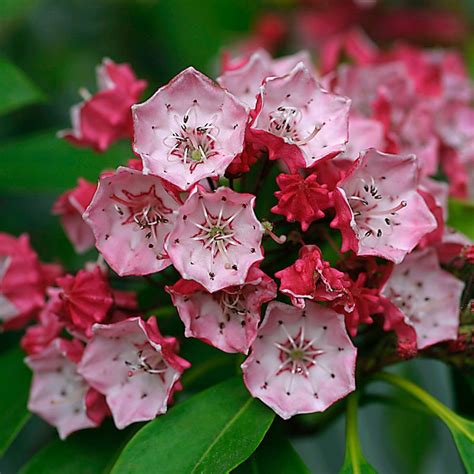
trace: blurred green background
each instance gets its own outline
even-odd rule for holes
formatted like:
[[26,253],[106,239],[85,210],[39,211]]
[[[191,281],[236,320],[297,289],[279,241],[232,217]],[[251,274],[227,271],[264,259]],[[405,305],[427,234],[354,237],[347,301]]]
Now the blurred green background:
[[[87,150],[75,149],[54,137],[57,130],[69,127],[69,107],[80,99],[77,92],[80,87],[96,90],[94,67],[106,56],[118,62],[129,62],[139,77],[149,80],[148,95],[187,65],[192,65],[210,75],[216,74],[219,53],[223,47],[236,41],[250,31],[260,12],[272,7],[289,8],[292,0],[267,1],[237,0],[95,0],[0,0],[0,63],[5,58],[19,68],[17,80],[26,85],[30,95],[23,98],[27,106],[0,116],[0,230],[13,233],[29,232],[34,246],[44,260],[62,260],[69,269],[75,269],[94,254],[77,257],[63,234],[57,219],[50,215],[50,207],[60,192],[74,185],[79,175],[95,180],[100,170],[125,161],[132,155],[129,145],[121,142],[105,155],[97,155]],[[447,429],[432,418],[399,408],[372,405],[362,408],[360,423],[361,440],[366,456],[381,473],[394,474],[405,473],[454,474],[463,472]],[[331,474],[338,471],[343,459],[344,429],[343,418],[323,432],[306,436],[294,435],[294,445],[314,472]],[[438,362],[414,361],[400,369],[450,407],[463,402],[454,398],[451,371]],[[17,472],[18,468],[38,447],[53,436],[53,431],[37,418],[33,418],[0,462],[0,472],[4,474]],[[470,14],[474,15],[474,0],[439,2]],[[0,346],[8,344],[7,338],[0,336]],[[0,72],[0,88],[9,86],[4,84]],[[404,3],[426,5],[426,1]],[[474,48],[467,46],[465,50],[474,53]],[[90,450],[99,450],[101,446],[91,446]]]

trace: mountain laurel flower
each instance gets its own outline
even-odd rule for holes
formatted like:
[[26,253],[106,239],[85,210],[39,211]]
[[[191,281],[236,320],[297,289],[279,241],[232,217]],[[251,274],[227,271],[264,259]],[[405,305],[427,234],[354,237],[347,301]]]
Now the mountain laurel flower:
[[323,260],[321,250],[315,245],[305,245],[300,250],[298,258],[294,264],[276,273],[275,277],[281,279],[280,291],[290,297],[294,305],[301,308],[305,307],[306,300],[323,301],[331,301],[346,297],[348,289],[351,285],[351,281],[346,274],[330,266],[329,262]]
[[430,211],[423,198],[418,192],[419,179],[418,168],[415,156],[390,155],[371,149],[363,152],[347,175],[339,184],[333,195],[336,212],[336,216],[331,223],[331,227],[340,229],[342,234],[342,253],[352,249],[358,256],[377,256],[398,263],[419,243],[423,236],[434,230],[437,226],[436,220]]
[[168,236],[165,247],[173,264],[184,279],[193,280],[199,283],[211,293],[230,286],[241,285],[245,283],[250,267],[264,258],[261,243],[263,232],[263,227],[254,214],[255,195],[239,193],[225,187],[220,187],[214,192],[208,192],[200,185],[193,189],[184,205],[179,208],[175,226]]
[[329,308],[311,302],[307,303],[305,309],[300,309],[278,302],[273,302],[268,305],[265,317],[251,350],[251,354],[242,365],[244,381],[251,394],[269,406],[282,418],[286,419],[298,414],[324,411],[335,402],[355,389],[355,374],[356,350],[346,332],[344,318]]
[[204,178],[224,175],[226,169],[235,156],[243,150],[244,135],[248,114],[246,107],[231,94],[203,74],[190,67],[179,74],[166,85],[158,90],[149,100],[133,107],[135,137],[134,150],[142,157],[145,173],[155,174],[185,190]]
[[226,288],[211,294],[197,282],[186,280],[180,280],[172,286],[166,288],[171,297],[180,317],[185,325],[185,336],[198,338],[225,352],[238,352],[247,353],[257,334],[257,328],[260,321],[260,312],[262,304],[276,298],[277,288],[275,282],[257,267],[253,266],[250,270],[246,280],[243,285]]
[[303,232],[306,232],[313,221],[320,219],[324,217],[324,210],[332,206],[332,200],[326,184],[319,184],[316,173],[310,174],[305,178],[298,173],[293,174],[281,174],[277,176],[276,181],[281,190],[274,193],[278,200],[278,204],[270,209],[273,213],[283,215],[290,222],[298,221],[301,225]]
[[59,136],[76,145],[90,147],[100,152],[107,150],[111,144],[121,138],[132,137],[132,123],[131,106],[137,102],[147,85],[146,81],[138,80],[128,64],[117,64],[109,59],[104,59],[101,65],[97,66],[97,81],[99,90],[94,96],[84,89],[79,90],[84,100],[80,103],[72,107],[71,112],[72,129],[59,132]]
[[283,159],[292,173],[299,167],[310,167],[320,160],[334,156],[343,151],[348,139],[348,119],[350,102],[348,98],[330,93],[323,89],[303,63],[299,63],[287,76],[271,77],[267,79],[261,89],[251,127],[253,135],[252,139],[268,149],[270,159]]
[[92,229],[96,242],[96,246],[109,265],[120,275],[144,275],[160,271],[169,266],[171,262],[164,248],[164,241],[175,224],[175,214],[181,203],[177,190],[157,176],[145,175],[138,171],[120,166],[116,173],[102,177],[97,192],[83,217]]
[[62,194],[55,202],[52,210],[53,214],[60,216],[62,226],[67,236],[78,253],[83,253],[93,247],[95,242],[94,236],[90,228],[84,221],[83,214],[90,203],[97,189],[97,185],[80,177],[76,187]]
[[104,394],[117,428],[122,429],[134,422],[150,420],[167,411],[168,402],[175,389],[179,388],[178,383],[181,373],[191,365],[176,354],[177,348],[177,339],[170,337],[163,337],[160,333],[154,317],[150,318],[145,322],[141,318],[135,317],[110,325],[95,325],[93,329],[94,336],[87,346],[78,368],[79,373],[99,392]]
[[113,297],[111,289],[107,281],[100,268],[97,265],[92,271],[81,270],[75,275],[66,275],[57,279],[57,283],[61,290],[59,296],[63,303],[63,308],[62,315],[67,327],[72,328],[73,332],[78,334],[85,335],[88,339],[92,334],[91,329],[94,324],[105,320],[113,303]]
[[31,247],[28,236],[24,234],[17,238],[5,233],[0,233],[0,330],[15,329],[23,327],[37,312],[45,303],[45,277],[42,266],[39,261],[37,255]]
[[459,323],[460,301],[464,287],[464,283],[441,268],[435,250],[430,248],[423,251],[418,251],[408,255],[401,264],[395,266],[392,274],[384,286],[382,293],[404,313],[408,324],[412,325],[416,332],[418,349],[422,349],[442,341],[453,340],[457,338]]
[[301,51],[295,54],[276,59],[272,59],[270,55],[263,49],[259,49],[252,54],[244,64],[240,67],[224,71],[222,75],[217,78],[217,82],[245,104],[252,108],[256,106],[256,98],[265,79],[272,76],[281,76],[290,73],[293,68],[300,62],[304,63],[309,71],[315,70],[307,51]]
[[85,380],[77,373],[77,364],[82,356],[83,346],[78,340],[71,341],[57,338],[40,353],[27,357],[25,361],[33,372],[33,377],[28,404],[28,409],[42,418],[57,428],[60,438],[64,439],[73,432],[86,428],[98,427],[107,413],[106,405],[101,402],[101,411],[97,410],[97,400],[94,400],[94,414],[89,413],[90,401],[98,395],[91,397],[91,388]]

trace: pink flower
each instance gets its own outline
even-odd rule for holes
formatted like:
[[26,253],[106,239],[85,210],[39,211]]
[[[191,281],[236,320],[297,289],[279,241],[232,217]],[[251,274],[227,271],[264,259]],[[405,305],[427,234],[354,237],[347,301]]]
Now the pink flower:
[[384,129],[383,124],[376,120],[355,115],[351,115],[349,121],[349,140],[347,144],[345,152],[334,159],[336,160],[343,159],[352,161],[356,160],[360,152],[369,148],[375,148],[379,150],[383,150],[385,145]]
[[133,107],[135,135],[134,150],[142,157],[145,173],[155,174],[169,181],[184,190],[189,189],[193,184],[206,177],[222,176],[232,160],[243,148],[244,133],[248,115],[246,108],[233,96],[201,73],[192,68],[188,68],[179,74],[168,84],[160,89],[147,101]]
[[119,275],[143,275],[160,271],[170,265],[170,261],[164,249],[164,240],[175,224],[175,212],[182,203],[174,188],[157,176],[145,175],[138,171],[121,167],[115,173],[101,178],[97,191],[83,218],[91,227],[96,239],[96,246],[107,262]]
[[60,438],[64,439],[71,433],[80,429],[96,427],[100,425],[107,412],[103,404],[101,410],[97,411],[97,400],[94,400],[95,404],[94,411],[92,418],[89,416],[87,398],[91,401],[91,389],[87,383],[77,372],[77,364],[81,357],[83,349],[82,345],[78,340],[69,341],[61,339],[56,339],[40,353],[28,357],[25,361],[33,372],[33,378],[28,405],[28,409],[42,418],[57,428]]
[[85,252],[94,246],[95,238],[90,228],[84,221],[82,215],[90,203],[98,186],[82,178],[79,178],[77,186],[75,188],[65,192],[55,201],[52,211],[54,215],[60,215],[61,223],[67,236],[75,248],[76,252],[81,253]]
[[418,349],[422,349],[442,341],[457,339],[459,322],[460,300],[464,286],[463,282],[459,280],[441,268],[434,249],[428,249],[421,252],[416,252],[407,256],[401,264],[395,266],[392,274],[384,286],[382,293],[398,307],[405,316],[406,320],[416,331]]
[[59,296],[63,303],[63,316],[67,326],[72,328],[87,337],[92,335],[91,328],[96,323],[104,321],[113,303],[112,293],[107,281],[98,266],[93,271],[81,270],[74,276],[68,275],[57,279],[57,283],[61,289]]
[[468,237],[454,229],[445,227],[441,240],[434,246],[440,262],[444,264],[450,265],[455,263],[459,264],[462,262],[457,259],[462,253],[464,248],[472,243]]
[[245,104],[252,108],[255,107],[257,95],[264,80],[271,76],[281,76],[289,73],[299,62],[303,62],[310,72],[314,69],[309,55],[305,50],[292,55],[276,59],[272,59],[270,55],[264,50],[261,49],[256,51],[249,57],[247,62],[240,67],[224,71],[222,75],[217,78],[217,82]]
[[250,194],[238,193],[222,186],[215,192],[206,192],[202,186],[196,186],[183,206],[179,209],[175,225],[168,237],[165,247],[173,264],[184,279],[194,280],[212,293],[226,287],[244,284],[250,267],[263,259],[261,244],[263,228],[253,212],[255,197]]
[[59,135],[75,145],[91,147],[98,151],[103,152],[114,142],[121,138],[126,138],[132,136],[132,127],[131,106],[139,100],[141,94],[148,84],[144,81],[138,80],[128,64],[117,64],[109,59],[104,59],[101,65],[97,67],[97,80],[99,91],[92,96],[87,90],[80,90],[85,100],[71,108],[71,116],[73,129],[61,131]]
[[59,296],[61,290],[54,288],[49,288],[48,291],[49,300],[39,313],[37,324],[28,327],[24,335],[21,340],[21,348],[29,355],[40,354],[53,340],[59,336],[64,326],[62,319],[63,303]]
[[124,321],[109,325],[94,325],[94,338],[87,346],[78,368],[79,373],[97,390],[104,394],[117,428],[122,429],[134,422],[150,420],[161,414],[166,412],[168,401],[184,369],[191,365],[176,354],[177,342],[175,338],[162,337],[158,329],[155,318],[150,318],[145,322],[139,318],[131,318]]
[[5,330],[12,329],[18,329],[26,324],[44,304],[46,276],[36,254],[31,247],[27,234],[16,238],[5,233],[0,233],[0,327]]
[[355,163],[352,169],[340,183],[334,194],[336,217],[331,223],[331,227],[340,229],[343,237],[341,252],[352,250],[358,255],[366,256],[371,255],[382,257],[398,264],[419,243],[422,237],[436,228],[436,221],[425,202],[417,190],[419,182],[417,162],[414,156],[401,156],[381,153],[369,148]]
[[317,161],[337,154],[344,150],[348,135],[348,114],[351,100],[330,93],[321,88],[314,77],[306,68],[303,63],[299,63],[290,73],[284,76],[267,78],[263,86],[257,102],[255,117],[251,127],[253,140],[268,148],[269,159],[283,159],[292,173],[299,167],[308,167],[314,165]]
[[451,186],[451,194],[457,197],[464,198],[469,197],[474,198],[474,131],[472,125],[474,118],[474,108],[458,103],[454,103],[443,107],[437,117],[437,129],[446,148],[442,157],[442,163],[444,171],[448,175]]
[[204,289],[201,285],[193,281],[179,280],[175,285],[166,288],[172,299],[185,326],[185,336],[198,338],[226,352],[238,352],[247,353],[257,334],[257,327],[260,321],[260,312],[262,304],[276,298],[276,283],[254,265],[249,271],[246,282],[242,285],[226,288],[211,294]]
[[343,317],[330,309],[314,303],[307,303],[305,310],[277,302],[273,302],[268,305],[264,321],[259,329],[257,338],[252,346],[250,355],[242,365],[244,381],[251,394],[260,399],[283,418],[287,419],[296,414],[323,411],[335,402],[355,389],[355,372],[356,350],[346,333]]
[[289,222],[299,221],[302,229],[305,233],[313,221],[320,219],[324,216],[324,210],[332,206],[329,190],[325,184],[320,184],[315,173],[310,174],[305,178],[296,172],[295,174],[281,174],[277,176],[276,181],[281,190],[274,193],[280,202],[270,210],[274,213],[285,216]]
[[294,305],[301,308],[305,308],[305,300],[326,301],[332,301],[336,299],[345,297],[347,290],[351,284],[350,280],[345,273],[331,267],[329,263],[323,260],[321,250],[315,245],[305,245],[300,250],[299,257],[293,265],[275,273],[275,277],[281,279],[280,291],[285,294],[289,295]]

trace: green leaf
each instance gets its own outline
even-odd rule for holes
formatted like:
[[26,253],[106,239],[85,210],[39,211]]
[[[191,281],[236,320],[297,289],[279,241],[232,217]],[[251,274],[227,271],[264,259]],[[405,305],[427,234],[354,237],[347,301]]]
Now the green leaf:
[[473,202],[458,200],[459,199],[450,198],[448,204],[448,220],[447,222],[449,226],[467,235],[470,239],[474,239],[474,204]]
[[271,429],[255,452],[248,460],[233,471],[236,474],[309,474],[310,472],[308,468],[285,436],[277,430],[272,427]]
[[90,429],[72,434],[67,440],[63,441],[57,439],[51,442],[30,459],[26,465],[20,470],[21,474],[91,474],[108,473],[116,458],[125,443],[136,429],[133,426],[121,432],[114,427],[110,421],[98,429]]
[[30,416],[27,410],[27,400],[29,391],[30,377],[30,372],[23,361],[24,355],[18,347],[5,351],[0,356],[0,366],[2,369],[2,381],[0,384],[0,406],[2,407],[0,411],[0,458],[8,447],[13,441]]
[[360,444],[357,429],[357,416],[358,394],[354,393],[348,396],[346,414],[346,446],[344,463],[340,471],[340,474],[375,474],[376,472],[374,468],[369,464],[363,455]]
[[[406,402],[418,404],[421,408],[425,409],[424,405],[421,405],[406,394],[397,391],[397,394],[394,388],[391,393],[393,397],[398,396],[400,402],[400,406],[390,406],[385,408],[384,415],[386,421],[388,440],[388,447],[403,468],[402,471],[414,474],[422,472],[426,460],[430,453],[430,447],[432,446],[436,432],[435,419],[432,415],[431,411],[422,411],[414,409],[407,409]],[[419,375],[417,370],[413,366],[405,365],[403,369],[403,375],[408,376],[414,379]]]
[[42,101],[44,97],[37,87],[14,65],[4,58],[0,57],[0,115],[5,114],[14,110],[30,104]]
[[451,432],[461,458],[468,473],[474,472],[474,422],[466,419],[458,415],[419,387],[413,383],[399,376],[389,373],[380,373],[373,378],[385,381],[405,391],[421,402],[439,418],[445,423]]
[[250,397],[240,378],[234,378],[206,390],[173,407],[168,413],[149,423],[136,434],[124,449],[112,470],[114,474],[127,474],[132,472],[136,474],[155,472],[159,469],[160,474],[191,473],[204,473],[208,474],[228,472],[247,459],[258,446],[272,422],[275,414],[257,400]]
[[4,192],[10,191],[21,192],[61,192],[76,185],[77,178],[81,176],[95,182],[102,170],[114,168],[120,164],[125,164],[132,154],[128,143],[118,143],[104,154],[99,154],[88,149],[75,147],[64,140],[57,138],[54,131],[50,131],[26,137],[18,138],[0,145],[0,155],[3,163],[0,169],[0,189]]

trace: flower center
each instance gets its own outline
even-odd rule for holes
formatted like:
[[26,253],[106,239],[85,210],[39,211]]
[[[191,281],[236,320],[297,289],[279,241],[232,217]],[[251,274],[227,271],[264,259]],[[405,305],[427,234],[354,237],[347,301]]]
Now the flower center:
[[234,237],[234,233],[232,225],[233,221],[241,211],[241,209],[228,217],[223,217],[224,209],[224,205],[222,205],[218,215],[214,216],[208,211],[201,199],[203,214],[203,224],[193,223],[198,228],[198,232],[192,239],[203,243],[204,248],[210,250],[212,259],[216,258],[217,255],[222,255],[226,262],[227,266],[232,267],[232,263],[228,254],[228,248],[232,245],[238,245],[238,241]]
[[[115,194],[111,196],[111,199],[127,207],[128,215],[122,224],[136,223],[141,230],[149,229],[156,240],[157,234],[157,226],[160,224],[168,224],[169,220],[166,216],[172,213],[172,209],[166,207],[161,200],[156,194],[156,188],[153,184],[148,191],[143,193],[133,194],[126,190],[121,190],[125,198],[121,198]],[[124,213],[121,207],[117,204],[115,208],[119,215],[123,217]]]
[[159,353],[148,344],[143,345],[137,352],[135,361],[125,361],[125,365],[129,368],[128,376],[131,377],[136,374],[144,372],[153,375],[158,375],[164,380],[164,373],[167,371],[168,367]]
[[175,121],[178,127],[178,131],[173,131],[169,136],[164,139],[164,143],[170,150],[168,153],[168,160],[181,162],[186,165],[191,173],[194,171],[199,164],[206,163],[209,159],[218,154],[217,147],[217,137],[219,133],[219,128],[213,124],[218,117],[213,117],[211,121],[207,122],[202,125],[197,125],[198,119],[196,105],[190,107],[182,118],[175,114]]
[[269,122],[268,131],[274,135],[278,136],[284,139],[287,143],[299,145],[305,145],[315,137],[322,127],[323,125],[315,126],[313,131],[306,137],[302,138],[299,136],[298,127],[302,120],[302,113],[299,108],[291,106],[280,106],[269,114]]
[[391,196],[384,196],[379,190],[373,177],[369,179],[359,178],[359,186],[349,198],[349,204],[353,212],[355,222],[359,230],[359,238],[375,237],[380,238],[384,235],[390,235],[393,231],[394,227],[401,224],[397,219],[399,211],[407,206],[407,202],[402,200],[397,204]]

